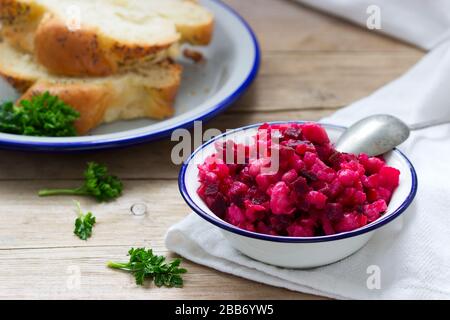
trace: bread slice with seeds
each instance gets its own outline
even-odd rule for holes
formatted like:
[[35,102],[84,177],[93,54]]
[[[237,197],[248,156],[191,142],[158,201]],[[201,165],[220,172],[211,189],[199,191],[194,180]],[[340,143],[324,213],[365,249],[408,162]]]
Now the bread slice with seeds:
[[165,60],[156,64],[152,64],[112,76],[96,78],[72,78],[50,75],[45,68],[36,63],[32,55],[18,51],[6,42],[1,42],[0,47],[0,74],[24,95],[19,99],[27,99],[34,95],[48,91],[52,94],[57,96],[80,112],[80,118],[76,123],[77,132],[81,135],[85,134],[102,123],[106,123],[120,120],[140,118],[146,118],[163,119],[173,115],[173,106],[181,78],[181,67],[169,60]]
[[198,45],[207,45],[212,38],[214,19],[212,14],[193,0],[24,0],[0,0],[0,20],[3,24],[2,36],[16,48],[34,54],[38,62],[43,65],[52,73],[68,76],[107,76],[120,72],[125,68],[132,68],[151,63],[157,63],[178,55],[178,45],[180,41]]

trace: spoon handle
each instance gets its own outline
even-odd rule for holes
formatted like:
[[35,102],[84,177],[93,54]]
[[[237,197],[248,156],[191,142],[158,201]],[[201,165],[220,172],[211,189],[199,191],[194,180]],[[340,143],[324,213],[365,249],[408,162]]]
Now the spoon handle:
[[435,126],[437,126],[445,124],[450,123],[450,120],[448,119],[437,119],[435,120],[428,121],[424,122],[421,122],[414,124],[408,126],[411,131],[424,129],[427,128]]

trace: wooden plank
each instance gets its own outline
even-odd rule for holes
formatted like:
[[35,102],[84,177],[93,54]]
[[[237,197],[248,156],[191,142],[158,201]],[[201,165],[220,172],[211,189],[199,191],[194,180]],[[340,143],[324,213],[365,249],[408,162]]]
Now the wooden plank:
[[247,20],[254,29],[261,43],[261,47],[265,50],[304,51],[405,51],[411,51],[411,47],[397,40],[383,36],[376,32],[356,26],[342,20],[311,9],[291,0],[224,0],[228,4],[237,9],[242,16]]
[[262,58],[262,67],[258,76],[277,76],[281,75],[301,77],[307,74],[313,79],[324,77],[349,77],[356,76],[358,73],[367,76],[385,76],[389,81],[394,76],[401,75],[423,56],[422,52],[416,50],[412,50],[407,52],[392,52],[388,53],[382,52],[266,52]]
[[[103,246],[115,246],[119,245],[134,246],[142,242],[151,242],[158,246],[163,246],[163,236],[168,227],[180,220],[190,211],[179,194],[176,180],[166,181],[159,180],[149,181],[125,180],[124,195],[114,202],[100,204],[88,198],[67,196],[39,198],[36,191],[43,187],[61,187],[73,185],[74,181],[6,181],[2,183],[0,225],[0,249],[23,248],[33,248]],[[79,200],[85,210],[91,210],[97,218],[98,222],[95,228],[95,236],[88,241],[80,241],[73,233],[74,221],[76,217],[75,205],[73,199]],[[147,214],[143,216],[136,216],[131,214],[131,208],[135,203],[144,204],[147,208]]]
[[[268,299],[319,299],[312,296],[264,285],[244,279],[222,273],[215,272],[208,268],[184,260],[183,265],[189,271],[185,276],[185,287],[180,289],[157,288],[147,284],[143,287],[136,286],[131,275],[124,272],[108,269],[105,265],[108,260],[126,261],[126,254],[128,246],[119,247],[104,247],[22,250],[0,250],[0,299],[143,299],[147,300],[158,299]],[[164,249],[154,246],[159,254],[164,253]],[[80,277],[79,286],[74,278],[78,273]]]
[[363,98],[403,74],[422,57],[422,53],[415,51],[411,53],[300,53],[269,53],[264,56],[260,73],[258,79],[240,101],[233,106],[232,110],[237,112],[308,109],[319,108],[339,108]]

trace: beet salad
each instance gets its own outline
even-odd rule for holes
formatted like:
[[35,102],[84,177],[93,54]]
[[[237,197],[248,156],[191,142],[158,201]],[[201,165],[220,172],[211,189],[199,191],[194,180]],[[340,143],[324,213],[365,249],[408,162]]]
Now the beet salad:
[[[199,176],[200,186],[197,191],[201,198],[215,215],[239,228],[254,232],[272,235],[295,237],[309,237],[329,235],[354,230],[374,221],[384,214],[392,196],[399,183],[400,170],[387,166],[382,157],[369,157],[364,154],[357,155],[341,153],[335,150],[324,128],[315,123],[289,123],[285,124],[265,124],[259,127],[257,133],[250,144],[237,144],[231,141],[216,144],[216,153],[208,157],[203,164],[199,165]],[[256,157],[251,156],[257,148],[265,150],[265,155]],[[275,158],[278,165],[273,166]]]

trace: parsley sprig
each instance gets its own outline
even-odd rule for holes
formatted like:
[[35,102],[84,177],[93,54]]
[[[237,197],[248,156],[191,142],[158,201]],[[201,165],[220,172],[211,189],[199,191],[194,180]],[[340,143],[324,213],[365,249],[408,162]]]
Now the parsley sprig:
[[77,207],[77,211],[78,215],[77,219],[75,221],[75,225],[74,234],[78,236],[81,240],[86,240],[91,237],[92,233],[92,229],[96,222],[96,217],[90,212],[84,214],[82,211],[80,203],[76,201],[74,201]]
[[33,96],[30,100],[21,100],[18,106],[11,102],[6,102],[0,105],[0,132],[30,136],[59,137],[68,137],[77,135],[74,123],[80,116],[79,112],[74,109],[56,96],[51,95],[49,92]]
[[123,184],[117,177],[109,174],[106,166],[94,162],[90,162],[84,174],[85,178],[85,181],[83,185],[77,188],[71,189],[45,189],[38,192],[39,196],[68,195],[82,195],[95,197],[100,202],[110,201],[120,196],[123,189]]
[[168,287],[183,287],[183,280],[181,275],[187,272],[187,270],[179,267],[181,263],[181,259],[176,259],[169,263],[165,263],[165,257],[156,255],[153,253],[152,249],[140,248],[135,249],[133,248],[129,250],[128,255],[130,256],[129,261],[125,263],[111,262],[107,264],[109,268],[124,270],[130,272],[134,275],[137,285],[143,285],[145,279],[153,280],[157,287],[165,286]]

